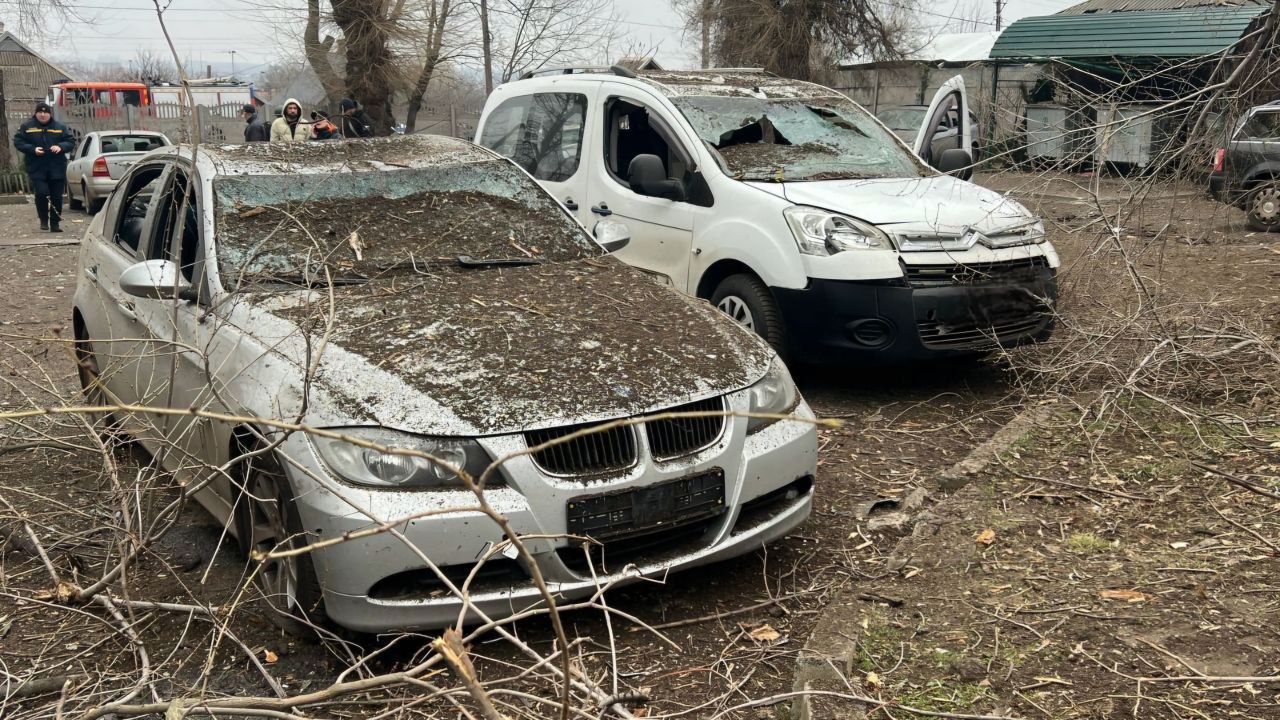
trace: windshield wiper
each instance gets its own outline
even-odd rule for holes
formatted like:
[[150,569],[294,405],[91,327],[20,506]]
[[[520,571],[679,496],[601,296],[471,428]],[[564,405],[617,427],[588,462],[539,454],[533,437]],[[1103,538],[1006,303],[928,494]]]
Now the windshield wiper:
[[476,259],[469,255],[460,255],[455,258],[458,265],[463,268],[474,269],[497,267],[511,267],[539,265],[547,261],[542,258],[510,258]]

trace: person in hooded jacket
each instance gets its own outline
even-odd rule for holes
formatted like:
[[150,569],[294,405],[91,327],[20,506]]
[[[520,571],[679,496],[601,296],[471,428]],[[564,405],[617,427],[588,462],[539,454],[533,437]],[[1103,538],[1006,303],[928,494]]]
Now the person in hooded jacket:
[[311,124],[303,119],[302,109],[300,104],[296,99],[290,98],[284,104],[281,117],[275,119],[271,126],[270,142],[297,142],[310,140],[312,132]]
[[355,100],[351,98],[343,98],[340,103],[341,115],[341,134],[347,138],[361,138],[370,137],[374,134],[371,121]]
[[51,106],[41,101],[36,106],[32,118],[22,123],[14,137],[14,147],[25,156],[25,163],[35,196],[37,213],[41,229],[53,232],[62,232],[60,225],[63,195],[66,182],[67,154],[74,149],[75,141],[71,130],[61,123],[53,119]]

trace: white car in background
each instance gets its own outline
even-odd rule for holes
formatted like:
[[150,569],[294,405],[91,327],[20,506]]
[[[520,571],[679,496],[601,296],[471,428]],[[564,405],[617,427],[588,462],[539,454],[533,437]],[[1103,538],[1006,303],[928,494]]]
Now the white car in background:
[[107,196],[112,192],[121,176],[146,153],[161,147],[172,145],[171,141],[162,133],[151,131],[94,131],[82,136],[68,159],[67,176],[67,191],[70,207],[74,209],[82,209],[89,214],[95,214]]
[[[1045,340],[1052,332],[1058,258],[1039,219],[1010,197],[959,179],[970,170],[973,132],[962,78],[945,82],[920,120],[915,146],[906,144],[860,106],[834,89],[748,69],[635,72],[617,67],[549,70],[498,86],[487,101],[475,139],[520,164],[588,228],[605,218],[627,224],[633,241],[616,256],[687,293],[711,302],[794,359],[819,364],[936,360]],[[931,140],[944,130],[958,140],[934,155]]]

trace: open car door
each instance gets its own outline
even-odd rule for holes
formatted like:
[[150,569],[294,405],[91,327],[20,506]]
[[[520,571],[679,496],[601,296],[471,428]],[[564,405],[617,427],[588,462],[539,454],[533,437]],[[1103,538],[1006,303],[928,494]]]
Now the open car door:
[[[939,88],[930,104],[912,147],[925,162],[938,169],[946,171],[942,166],[943,153],[948,150],[960,150],[970,153],[973,145],[973,130],[965,86],[962,76],[958,75],[948,80]],[[972,156],[961,174],[966,179],[971,173]]]

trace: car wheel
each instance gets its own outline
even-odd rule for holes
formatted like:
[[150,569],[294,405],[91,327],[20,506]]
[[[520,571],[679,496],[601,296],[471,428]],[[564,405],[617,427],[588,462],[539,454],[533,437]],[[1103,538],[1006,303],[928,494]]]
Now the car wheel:
[[253,583],[265,602],[270,620],[286,632],[299,637],[313,637],[327,626],[322,594],[309,553],[280,557],[268,557],[269,552],[280,550],[296,550],[306,546],[309,540],[301,525],[287,478],[275,453],[248,456],[238,463],[234,476],[243,488],[233,516],[241,548],[247,551]]
[[737,274],[727,278],[718,285],[711,299],[712,304],[742,326],[755,332],[781,353],[785,335],[779,311],[768,287],[757,277],[747,274]]
[[81,200],[81,208],[85,213],[90,215],[94,213],[93,206],[93,201],[88,192],[87,185],[83,180],[81,186],[82,193]]
[[99,199],[89,193],[86,186],[84,189],[84,206],[86,214],[95,215],[101,208],[104,203],[104,200]]
[[1259,186],[1250,192],[1245,203],[1245,208],[1248,214],[1248,223],[1255,230],[1266,232],[1273,232],[1280,231],[1280,183],[1270,182]]
[[[114,404],[103,385],[99,365],[86,329],[77,322],[75,326],[73,347],[81,389],[87,405],[100,407]],[[122,429],[123,425],[115,414],[107,412],[94,419],[100,436],[105,443],[111,445],[123,445],[127,439]]]

